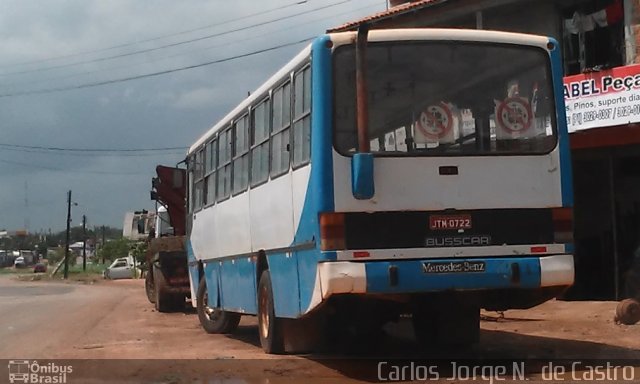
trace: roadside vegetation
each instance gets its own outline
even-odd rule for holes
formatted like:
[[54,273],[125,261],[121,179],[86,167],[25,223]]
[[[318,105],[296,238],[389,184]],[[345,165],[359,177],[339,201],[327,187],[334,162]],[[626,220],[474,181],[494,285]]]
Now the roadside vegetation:
[[[0,268],[0,275],[13,275],[16,279],[24,281],[31,281],[46,280],[50,281],[62,279],[63,275],[64,266],[61,266],[56,275],[52,276],[51,275],[55,268],[56,264],[47,265],[47,271],[44,273],[34,273],[34,266],[30,266],[25,268],[18,268],[10,267]],[[93,283],[103,279],[103,272],[109,265],[95,264],[91,263],[86,265],[86,271],[83,270],[82,264],[74,265],[69,264],[68,277],[68,281],[76,281],[88,283]]]
[[[124,258],[130,255],[134,257],[138,271],[145,268],[145,260],[147,245],[144,241],[138,242],[123,238],[121,230],[105,227],[104,243],[98,243],[95,255],[87,256],[87,269],[83,271],[82,260],[76,252],[70,250],[68,260],[69,266],[68,280],[90,283],[103,280],[103,273],[111,265],[113,261],[119,258]],[[0,267],[0,275],[11,275],[17,279],[26,281],[45,280],[62,280],[64,273],[64,265],[61,265],[52,277],[53,272],[64,259],[64,232],[52,235],[44,236],[30,235],[0,239],[0,250],[29,249],[40,255],[40,263],[44,263],[47,267],[45,273],[34,273],[34,265],[23,268],[16,268],[12,266]],[[82,233],[76,228],[72,228],[70,235],[70,244],[82,240]],[[87,230],[87,243],[95,243],[101,233],[97,231]],[[140,272],[136,278],[140,278]]]

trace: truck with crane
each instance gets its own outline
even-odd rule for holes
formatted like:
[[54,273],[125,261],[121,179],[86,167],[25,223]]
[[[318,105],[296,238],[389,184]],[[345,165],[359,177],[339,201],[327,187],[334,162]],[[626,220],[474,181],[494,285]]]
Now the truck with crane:
[[185,308],[185,300],[190,294],[185,237],[186,231],[185,216],[186,176],[185,170],[158,165],[156,169],[157,177],[153,178],[152,184],[151,199],[156,201],[158,206],[155,217],[155,228],[149,231],[148,246],[146,253],[146,267],[145,288],[148,299],[159,312],[179,311]]

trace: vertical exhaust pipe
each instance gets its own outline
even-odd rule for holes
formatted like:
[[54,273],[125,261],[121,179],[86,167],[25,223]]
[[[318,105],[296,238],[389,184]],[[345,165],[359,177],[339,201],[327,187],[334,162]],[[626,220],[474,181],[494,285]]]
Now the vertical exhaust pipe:
[[358,28],[356,44],[356,100],[358,144],[358,152],[365,153],[370,152],[370,144],[368,132],[369,115],[368,106],[367,72],[366,55],[368,35],[368,26],[365,24]]
[[352,177],[352,193],[355,198],[361,200],[371,199],[374,195],[375,191],[374,184],[374,177],[373,156],[370,152],[369,125],[368,95],[367,80],[367,51],[368,33],[369,29],[368,25],[364,24],[358,28],[356,43],[356,104],[358,146],[357,151],[353,156],[351,165]]

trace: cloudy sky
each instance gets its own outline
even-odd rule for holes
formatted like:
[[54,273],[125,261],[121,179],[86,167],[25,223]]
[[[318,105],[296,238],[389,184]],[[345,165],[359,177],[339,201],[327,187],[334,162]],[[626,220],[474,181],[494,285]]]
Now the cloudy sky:
[[[231,2],[216,0],[157,0],[152,2],[133,0],[2,0],[0,8],[0,229],[16,230],[26,227],[32,232],[64,229],[67,191],[72,190],[72,201],[79,203],[73,210],[73,225],[79,225],[83,214],[87,214],[89,226],[103,225],[121,226],[125,211],[154,208],[149,198],[150,182],[157,164],[173,165],[184,158],[184,149],[141,152],[121,151],[126,149],[187,147],[304,46],[297,44],[243,58],[150,77],[144,75],[210,62],[298,41],[321,34],[329,27],[385,9],[385,0],[242,0]],[[74,151],[78,149],[109,149],[117,152]],[[39,147],[75,150],[52,150]]]

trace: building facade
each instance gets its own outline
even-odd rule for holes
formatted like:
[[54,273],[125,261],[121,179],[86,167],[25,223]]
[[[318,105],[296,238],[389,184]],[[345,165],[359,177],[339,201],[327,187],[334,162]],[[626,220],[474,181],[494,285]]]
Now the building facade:
[[334,28],[328,32],[354,30],[364,23],[373,28],[447,27],[495,30],[539,34],[554,37],[563,49],[565,77],[565,98],[573,159],[575,207],[574,235],[576,247],[576,284],[565,296],[570,299],[620,299],[635,293],[631,287],[639,284],[636,269],[640,268],[640,121],[640,0],[422,0],[405,3],[395,0],[389,10]]

